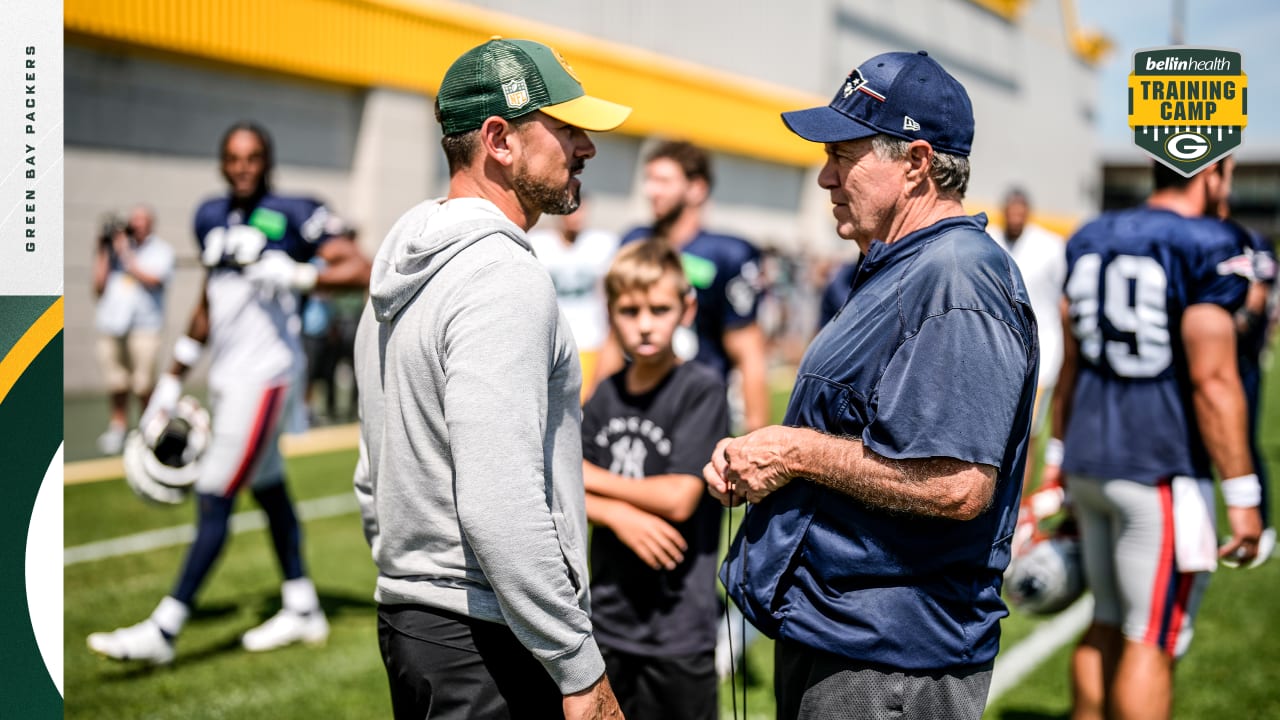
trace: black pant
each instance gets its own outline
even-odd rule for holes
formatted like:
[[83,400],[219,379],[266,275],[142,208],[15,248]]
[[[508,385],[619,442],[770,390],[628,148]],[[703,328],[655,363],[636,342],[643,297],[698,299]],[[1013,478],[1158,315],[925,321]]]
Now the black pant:
[[715,720],[718,716],[717,696],[718,684],[714,649],[704,653],[666,657],[643,656],[628,653],[601,646],[609,681],[627,720]]
[[561,692],[542,666],[516,638],[507,626],[479,620],[423,606],[399,605],[378,607],[379,642],[390,685],[395,720],[539,720],[563,717]]

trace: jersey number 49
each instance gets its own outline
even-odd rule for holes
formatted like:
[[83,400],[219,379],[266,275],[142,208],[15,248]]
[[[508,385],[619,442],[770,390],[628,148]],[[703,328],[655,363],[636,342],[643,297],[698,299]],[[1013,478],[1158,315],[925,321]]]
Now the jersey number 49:
[[1167,277],[1163,268],[1153,257],[1120,255],[1111,258],[1104,267],[1101,254],[1092,253],[1078,257],[1066,286],[1074,334],[1079,341],[1081,355],[1089,362],[1096,365],[1104,361],[1119,376],[1134,378],[1150,378],[1158,376],[1170,366],[1172,359],[1167,302]]

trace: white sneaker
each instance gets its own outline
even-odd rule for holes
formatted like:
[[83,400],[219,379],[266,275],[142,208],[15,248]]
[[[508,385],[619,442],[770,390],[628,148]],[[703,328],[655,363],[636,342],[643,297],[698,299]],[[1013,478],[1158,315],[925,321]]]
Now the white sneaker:
[[175,655],[173,642],[165,637],[156,623],[149,618],[140,623],[110,632],[93,633],[87,637],[87,645],[92,651],[110,658],[123,661],[141,661],[154,665],[166,665],[173,662]]
[[314,645],[322,644],[328,639],[329,627],[323,611],[318,609],[305,615],[291,610],[283,609],[259,626],[246,632],[242,638],[242,644],[245,650],[256,652],[272,650],[298,642]]
[[112,424],[97,439],[97,446],[100,452],[104,455],[118,455],[122,452],[125,439],[126,439],[126,428]]

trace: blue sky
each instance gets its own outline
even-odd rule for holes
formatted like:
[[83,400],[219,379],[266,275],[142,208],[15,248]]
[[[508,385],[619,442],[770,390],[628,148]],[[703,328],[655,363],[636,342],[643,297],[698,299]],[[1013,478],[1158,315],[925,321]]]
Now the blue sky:
[[[1243,152],[1267,148],[1280,153],[1280,3],[1273,0],[1183,0],[1185,5],[1184,24],[1184,44],[1237,50],[1242,53],[1244,70],[1248,76],[1248,123],[1244,136]],[[1114,42],[1114,48],[1099,67],[1097,118],[1099,136],[1104,152],[1132,147],[1132,135],[1127,125],[1127,79],[1135,50],[1169,45],[1173,0],[1075,0],[1081,27],[1100,30]]]

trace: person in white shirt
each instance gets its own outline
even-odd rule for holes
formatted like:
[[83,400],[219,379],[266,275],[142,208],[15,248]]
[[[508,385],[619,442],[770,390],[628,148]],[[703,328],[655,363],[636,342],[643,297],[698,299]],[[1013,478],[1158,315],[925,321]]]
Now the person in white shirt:
[[[1064,238],[1030,221],[1030,204],[1028,194],[1020,188],[1013,188],[1006,195],[1003,209],[1004,227],[988,226],[988,233],[1013,257],[1023,277],[1037,321],[1040,358],[1037,393],[1024,484],[1029,481],[1034,460],[1038,455],[1037,440],[1046,421],[1048,406],[1062,365],[1063,341],[1059,310],[1067,269]],[[1045,453],[1060,462],[1061,448],[1045,447]]]
[[126,222],[113,221],[105,227],[100,237],[93,267],[94,290],[98,298],[95,323],[100,336],[96,352],[108,388],[110,417],[108,428],[98,439],[98,448],[103,454],[112,455],[121,452],[127,429],[129,398],[131,394],[139,398],[140,408],[146,406],[155,383],[155,371],[164,323],[164,294],[175,267],[175,254],[170,245],[153,234],[154,211],[140,204],[131,210]]
[[537,257],[546,268],[553,282],[559,307],[568,322],[577,347],[584,378],[581,398],[590,397],[592,389],[589,379],[593,378],[597,354],[607,338],[609,331],[606,301],[603,290],[603,279],[619,246],[619,236],[609,232],[587,228],[587,205],[585,195],[578,209],[569,215],[556,216],[555,228],[544,226],[529,233],[529,239]]

